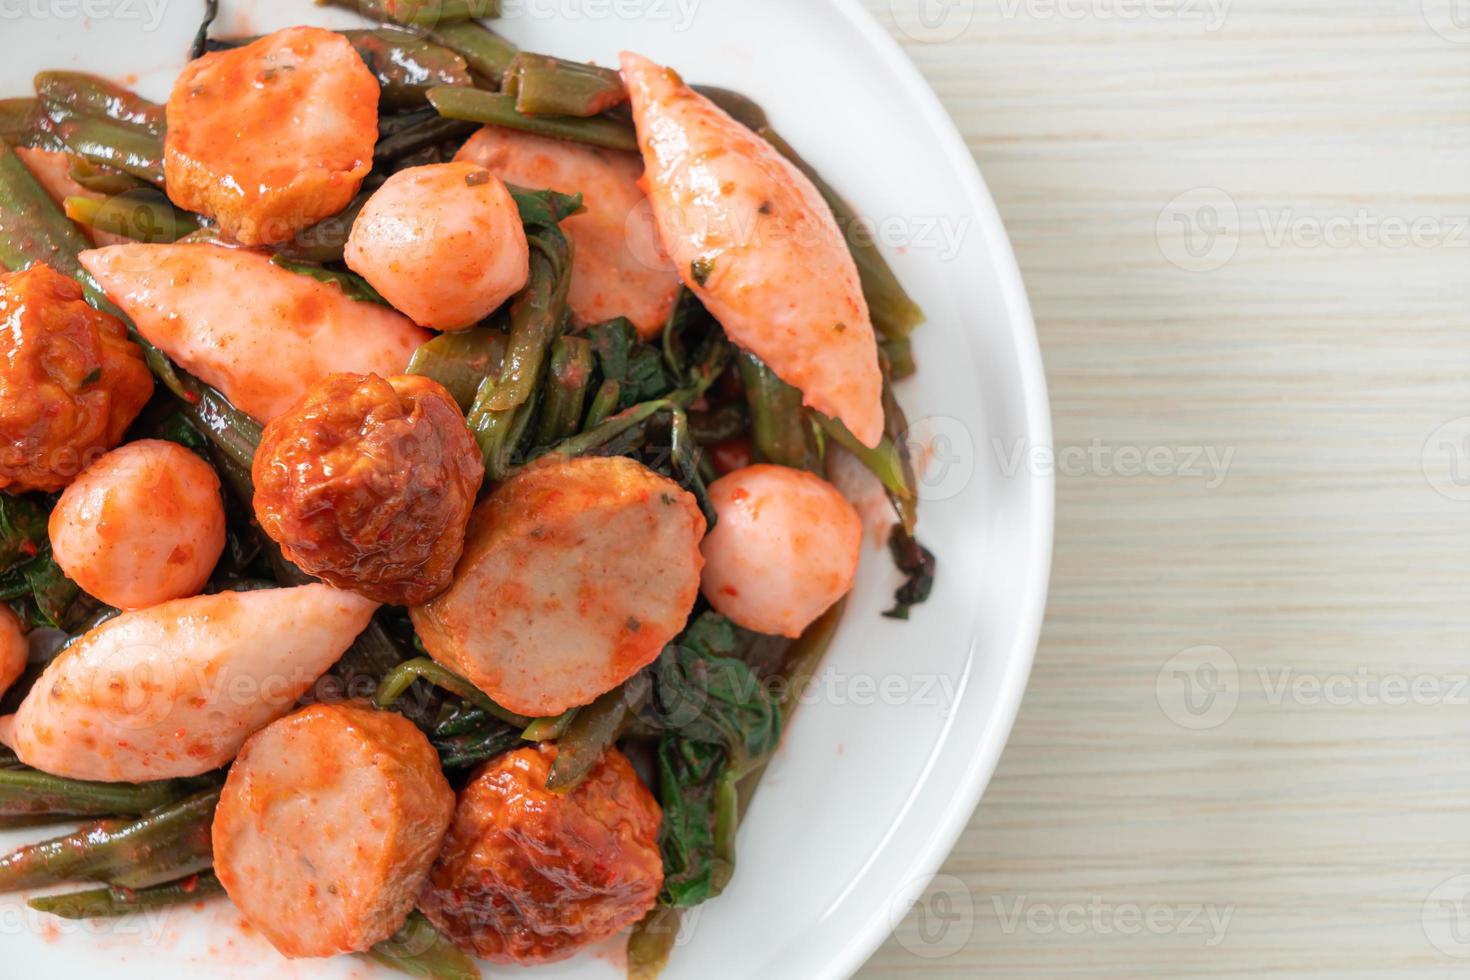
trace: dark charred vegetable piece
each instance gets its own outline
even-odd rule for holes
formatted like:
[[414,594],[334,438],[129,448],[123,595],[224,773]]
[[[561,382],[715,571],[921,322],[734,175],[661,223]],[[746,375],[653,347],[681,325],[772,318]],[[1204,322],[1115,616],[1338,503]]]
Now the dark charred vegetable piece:
[[350,272],[330,269],[320,265],[294,260],[280,254],[272,256],[271,263],[292,272],[303,275],[325,284],[334,286],[351,300],[389,306],[386,300],[362,277]]
[[754,355],[743,351],[736,355],[736,362],[745,391],[750,418],[750,429],[753,447],[759,460],[822,474],[822,454],[815,438],[810,417],[803,405],[800,391],[782,380]]
[[109,120],[125,127],[159,138],[163,137],[165,124],[163,106],[144,99],[130,90],[97,76],[78,72],[46,71],[36,75],[34,81],[36,94],[53,120],[59,122],[71,117],[87,117]]
[[219,0],[205,0],[205,12],[199,27],[191,43],[190,56],[191,60],[196,59],[203,55],[207,49],[209,40],[208,33],[210,27],[218,15]]
[[498,756],[524,743],[519,732],[516,728],[500,724],[496,724],[479,731],[432,741],[440,756],[441,765],[447,769],[473,766]]
[[584,337],[562,336],[553,342],[547,380],[544,387],[535,441],[539,445],[549,445],[575,434],[580,428],[588,387],[591,381],[594,361],[590,343]]
[[13,765],[0,770],[0,816],[66,819],[71,818],[142,814],[177,800],[199,789],[199,780],[171,780],[137,784],[92,782],[69,779]]
[[557,739],[557,756],[551,767],[546,786],[549,791],[565,793],[574,789],[601,760],[608,747],[615,743],[648,697],[649,683],[641,673],[625,684],[603,694],[591,704],[580,709]]
[[375,147],[374,156],[375,165],[381,168],[401,162],[413,154],[451,140],[463,139],[479,128],[477,123],[432,116],[415,125],[381,138]]
[[53,131],[71,151],[91,161],[116,168],[155,185],[162,186],[164,179],[162,138],[106,119],[90,117],[76,117],[57,122]]
[[499,372],[504,358],[507,341],[506,334],[490,328],[478,327],[469,330],[440,334],[418,348],[409,363],[407,373],[433,378],[447,389],[463,411],[468,411],[473,403],[477,389],[484,378]]
[[376,945],[368,952],[360,955],[409,976],[437,980],[480,980],[481,972],[475,962],[440,933],[421,913],[414,911],[399,931],[392,937]]
[[628,94],[620,75],[616,70],[529,52],[521,52],[511,61],[502,78],[501,91],[516,97],[515,108],[524,114],[583,117],[595,116],[626,101]]
[[74,833],[21,848],[0,859],[0,891],[12,891],[78,880],[91,880],[134,889],[144,888],[207,869],[212,863],[210,829],[220,790],[214,787],[150,811],[133,820],[104,820],[85,826]]
[[373,699],[375,707],[384,710],[390,709],[408,690],[415,681],[422,680],[455,694],[489,714],[519,729],[525,728],[533,720],[504,709],[469,682],[428,658],[419,657],[400,664],[384,676]]
[[514,44],[495,32],[474,21],[462,21],[451,23],[441,23],[428,33],[431,39],[464,57],[471,70],[498,88],[505,72],[519,50]]
[[896,566],[907,575],[907,580],[895,593],[895,607],[882,613],[885,617],[907,621],[911,608],[926,601],[931,593],[935,576],[936,562],[934,555],[920,544],[900,525],[895,525],[890,532],[889,547]]
[[422,105],[428,89],[437,85],[468,85],[472,82],[466,60],[450,49],[403,30],[380,28],[373,30],[354,30],[342,31],[379,82],[382,95],[381,107],[386,111]]
[[552,341],[564,327],[572,252],[566,238],[554,224],[527,228],[530,251],[530,276],[526,286],[510,303],[510,334],[500,371],[482,381],[466,419],[484,454],[487,484],[504,479],[513,466],[512,459],[536,405],[534,399]]
[[514,96],[502,93],[492,93],[472,88],[447,86],[430,89],[428,99],[438,112],[447,118],[464,120],[516,129],[544,136],[626,151],[637,151],[636,136],[632,126],[607,116],[586,117],[564,116],[531,116],[517,110]]
[[141,889],[110,887],[32,898],[26,903],[30,908],[66,919],[87,919],[120,917],[144,911],[192,903],[225,894],[223,888],[211,871],[191,875],[180,880]]
[[97,230],[149,243],[171,243],[199,229],[199,221],[192,215],[175,208],[160,191],[152,189],[125,192],[103,200],[86,197],[66,197],[64,204],[66,216],[74,221]]

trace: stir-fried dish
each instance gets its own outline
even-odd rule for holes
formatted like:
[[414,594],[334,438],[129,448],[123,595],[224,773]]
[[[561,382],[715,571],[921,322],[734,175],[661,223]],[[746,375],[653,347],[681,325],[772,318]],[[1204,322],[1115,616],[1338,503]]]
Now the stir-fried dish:
[[915,538],[916,486],[892,382],[914,372],[908,335],[922,319],[846,203],[773,131],[756,103],[629,52],[611,69],[518,50],[456,4],[365,3],[384,23],[355,32],[296,27],[256,38],[210,38],[208,19],[164,106],[90,74],[42,72],[33,95],[0,106],[0,563],[0,819],[7,827],[82,822],[80,829],[0,857],[0,891],[89,883],[29,901],[54,916],[100,919],[227,895],[250,925],[289,958],[361,954],[420,977],[478,977],[476,962],[547,964],[626,932],[630,973],[654,976],[671,953],[681,911],[718,896],[733,874],[735,827],[853,588],[867,531],[855,505],[827,479],[830,466],[864,467],[893,504],[889,544],[902,583],[889,616],[902,618],[929,594],[934,560]]

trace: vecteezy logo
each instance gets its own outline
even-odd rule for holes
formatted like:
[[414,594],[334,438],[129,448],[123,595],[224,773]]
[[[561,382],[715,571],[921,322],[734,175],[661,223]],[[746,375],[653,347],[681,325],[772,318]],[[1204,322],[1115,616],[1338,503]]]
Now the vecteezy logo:
[[1437,428],[1426,440],[1421,453],[1421,467],[1428,484],[1442,495],[1452,500],[1464,502],[1470,501],[1470,416],[1455,419]]
[[976,464],[976,451],[970,430],[959,419],[946,416],[930,416],[913,422],[902,436],[910,456],[918,481],[917,493],[921,500],[932,502],[951,499],[959,495],[971,484]]
[[1170,201],[1161,211],[1156,222],[1156,240],[1161,253],[1172,265],[1189,272],[1204,273],[1220,269],[1231,261],[1239,245],[1240,231],[1239,209],[1231,196],[1219,188],[1208,187],[1189,190]]
[[1239,700],[1239,671],[1235,660],[1229,652],[1217,646],[1197,646],[1180,651],[1167,660],[1156,677],[1156,698],[1164,715],[1180,727],[1192,730],[1207,730],[1221,726],[1233,715]]
[[1427,24],[1440,36],[1455,43],[1470,43],[1470,0],[1420,0],[1421,12]]
[[923,43],[942,43],[956,39],[965,32],[973,21],[975,10],[975,0],[889,0],[890,11],[899,30],[913,40]]
[[1470,958],[1470,874],[1460,874],[1441,882],[1428,896],[1422,910],[1422,925],[1427,939],[1440,952],[1453,958]]
[[[948,957],[966,946],[974,932],[975,918],[973,894],[961,879],[949,874],[940,874],[933,877],[909,882],[907,887],[900,888],[890,909],[890,921],[895,939],[908,951],[922,958],[933,959]],[[913,887],[922,884],[922,893],[910,908],[903,897],[912,894]]]

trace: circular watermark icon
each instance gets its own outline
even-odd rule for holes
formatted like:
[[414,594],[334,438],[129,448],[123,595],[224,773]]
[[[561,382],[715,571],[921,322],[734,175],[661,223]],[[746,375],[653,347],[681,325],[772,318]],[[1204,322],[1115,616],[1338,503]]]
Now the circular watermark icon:
[[1470,0],[1420,0],[1421,13],[1425,21],[1435,33],[1452,42],[1462,44],[1470,44]]
[[976,6],[974,0],[889,0],[890,12],[898,29],[904,36],[921,43],[944,43],[960,37],[973,22]]
[[1421,912],[1421,923],[1426,937],[1434,948],[1445,955],[1459,959],[1470,959],[1470,874],[1459,874],[1442,882],[1428,895]]
[[1470,415],[1449,421],[1437,428],[1427,439],[1421,451],[1421,468],[1427,482],[1434,490],[1449,499],[1462,502],[1470,501]]
[[1217,728],[1229,720],[1238,705],[1240,688],[1238,664],[1229,652],[1217,646],[1194,646],[1176,653],[1165,662],[1156,677],[1156,699],[1165,716],[1180,727],[1196,731]]
[[931,416],[912,422],[903,435],[915,472],[918,497],[924,501],[939,501],[951,499],[962,493],[972,481],[976,464],[976,452],[973,437],[968,427],[957,418],[945,416]]
[[895,940],[905,949],[923,959],[940,959],[950,956],[963,949],[973,936],[976,920],[973,893],[960,878],[948,874],[939,874],[922,880],[924,890],[910,907],[901,897],[911,893],[913,886],[920,883],[920,879],[911,880],[906,887],[898,889],[890,908],[890,922]]
[[1221,188],[1205,187],[1186,191],[1166,204],[1157,218],[1155,230],[1157,244],[1165,260],[1185,271],[1199,273],[1216,271],[1229,263],[1238,249],[1240,237],[1240,212],[1235,200]]

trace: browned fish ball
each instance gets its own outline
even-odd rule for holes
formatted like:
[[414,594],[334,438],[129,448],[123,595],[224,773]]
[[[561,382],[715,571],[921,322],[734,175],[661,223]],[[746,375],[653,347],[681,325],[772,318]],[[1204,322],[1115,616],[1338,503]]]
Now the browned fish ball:
[[447,587],[463,548],[466,526],[484,473],[481,454],[455,401],[440,384],[424,377],[333,374],[316,383],[300,402],[267,424],[253,463],[255,512],[260,524],[295,565],[331,584],[390,605],[420,604]]

